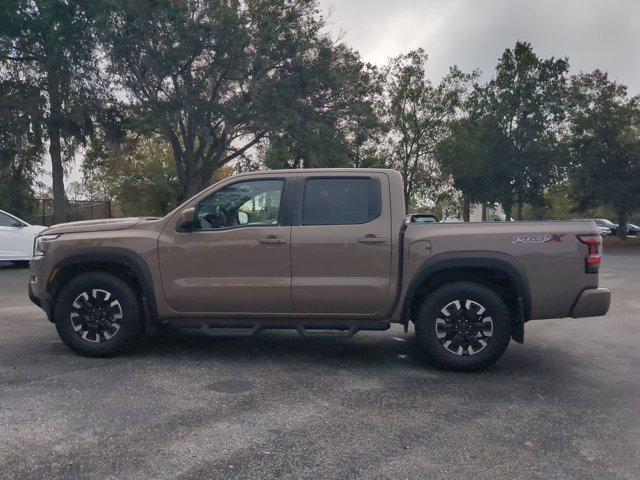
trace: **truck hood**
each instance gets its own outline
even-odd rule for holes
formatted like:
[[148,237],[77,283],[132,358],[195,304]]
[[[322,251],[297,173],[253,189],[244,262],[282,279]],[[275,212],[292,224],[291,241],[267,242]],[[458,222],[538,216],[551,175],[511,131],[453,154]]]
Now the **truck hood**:
[[53,225],[43,232],[43,234],[60,234],[101,231],[111,231],[124,230],[130,228],[140,222],[144,218],[136,217],[132,217],[128,218],[122,218],[106,219],[82,221],[72,222]]

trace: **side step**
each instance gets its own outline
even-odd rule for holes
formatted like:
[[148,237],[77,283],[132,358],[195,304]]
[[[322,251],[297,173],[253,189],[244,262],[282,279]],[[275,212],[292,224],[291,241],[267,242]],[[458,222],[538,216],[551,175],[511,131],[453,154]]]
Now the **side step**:
[[203,322],[197,324],[181,325],[173,323],[169,324],[170,327],[185,331],[198,332],[211,336],[254,336],[259,334],[266,330],[296,330],[301,337],[324,336],[329,336],[350,338],[360,331],[384,331],[390,329],[390,324],[379,322],[372,323],[322,324],[261,323],[253,324],[227,324]]

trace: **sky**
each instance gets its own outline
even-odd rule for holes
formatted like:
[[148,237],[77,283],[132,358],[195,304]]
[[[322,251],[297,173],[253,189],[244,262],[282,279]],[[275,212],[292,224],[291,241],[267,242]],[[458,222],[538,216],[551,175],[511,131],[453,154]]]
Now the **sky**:
[[568,57],[572,73],[585,72],[598,68],[608,71],[611,77],[628,85],[630,94],[640,94],[640,0],[405,0],[320,0],[320,6],[328,16],[329,30],[332,35],[360,52],[364,60],[381,65],[389,58],[419,47],[424,48],[429,56],[428,75],[435,82],[446,74],[450,65],[456,64],[467,72],[479,67],[485,79],[490,77],[502,52],[519,40],[530,42],[539,56]]

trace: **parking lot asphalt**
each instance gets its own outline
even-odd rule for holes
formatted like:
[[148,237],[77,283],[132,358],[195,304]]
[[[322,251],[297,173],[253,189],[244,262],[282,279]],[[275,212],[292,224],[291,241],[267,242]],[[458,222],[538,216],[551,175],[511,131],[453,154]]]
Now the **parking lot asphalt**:
[[61,343],[52,324],[26,297],[28,270],[0,267],[0,478],[126,478],[181,479],[196,478],[317,479],[321,478],[520,479],[639,479],[640,473],[640,254],[610,253],[605,258],[601,283],[614,291],[611,313],[605,318],[552,320],[527,323],[525,345],[512,343],[504,357],[488,371],[476,374],[445,373],[424,365],[416,354],[412,330],[406,336],[398,326],[386,332],[362,333],[351,339],[298,337],[294,332],[270,333],[254,338],[220,338],[181,334],[146,339],[136,353],[113,359],[88,359],[75,355]]

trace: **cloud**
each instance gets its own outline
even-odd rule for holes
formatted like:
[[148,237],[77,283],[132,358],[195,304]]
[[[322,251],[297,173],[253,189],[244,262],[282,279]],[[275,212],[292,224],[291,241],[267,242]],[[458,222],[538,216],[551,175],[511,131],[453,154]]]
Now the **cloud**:
[[382,65],[387,58],[423,46],[429,55],[429,74],[434,81],[440,78],[447,72],[449,66],[455,64],[468,71],[479,67],[486,76],[490,76],[502,51],[519,40],[530,41],[540,56],[568,57],[574,73],[600,68],[609,71],[612,77],[629,85],[631,94],[640,94],[640,55],[636,54],[640,46],[640,1],[632,0],[597,1],[593,0],[483,0],[404,0],[388,1],[366,0],[321,0],[320,5],[329,15],[329,30],[336,38],[342,32],[343,41],[361,52],[365,60]]

